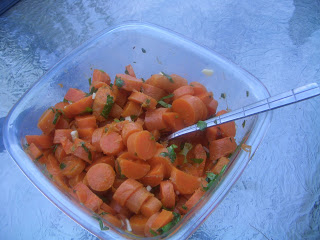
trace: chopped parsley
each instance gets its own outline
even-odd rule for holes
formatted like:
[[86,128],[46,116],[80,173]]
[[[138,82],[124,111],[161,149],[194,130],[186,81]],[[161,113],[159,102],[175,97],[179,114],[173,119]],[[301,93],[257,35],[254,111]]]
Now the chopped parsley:
[[64,97],[63,102],[68,103],[68,99],[67,101]]
[[226,94],[225,93],[221,93],[221,98],[225,99],[226,98]]
[[141,79],[144,84],[145,80],[144,77],[143,79],[142,77]]
[[198,121],[197,126],[199,129],[199,130],[204,131],[206,129],[207,125],[207,123],[203,121]]
[[49,107],[51,108],[47,108],[50,109],[54,114],[55,112],[55,111],[53,107]]
[[62,163],[61,162],[59,166],[62,171],[66,166],[66,164]]
[[159,104],[164,107],[167,108],[171,108],[172,106],[172,105],[165,102],[161,100],[157,102],[159,103],[157,104]]
[[172,163],[174,163],[174,162],[176,158],[176,154],[174,150],[174,149],[178,148],[177,145],[173,144],[171,146],[167,147],[168,152],[164,152],[160,153],[160,155],[165,157],[169,157]]
[[189,209],[184,205],[182,205],[182,209],[187,210]]
[[158,235],[154,230],[150,229],[150,233],[154,236],[157,236]]
[[132,121],[135,121],[137,118],[137,116],[135,115],[131,115],[130,117]]
[[90,87],[91,85],[91,76],[88,80],[89,84]]
[[105,73],[104,71],[99,69],[100,72]]
[[249,91],[246,91],[246,96],[249,97]]
[[164,100],[170,98],[171,98],[175,95],[174,94],[170,94],[168,95],[163,97],[159,100]]
[[217,173],[217,175],[211,172],[209,172],[208,171],[206,180],[208,183],[207,187],[203,187],[203,190],[206,191],[210,189],[211,187],[214,188],[216,187],[220,180],[222,176],[226,169],[226,164],[222,169],[218,175]]
[[53,149],[52,151],[54,154],[58,146],[58,144],[55,144],[50,147]]
[[102,231],[109,230],[109,227],[105,226],[104,226],[103,222],[100,217],[93,215],[92,217],[98,221],[99,223],[100,228]]
[[125,74],[129,75],[129,73],[127,69],[125,69]]
[[84,142],[81,142],[81,146],[85,151],[86,152],[88,153],[88,158],[91,162],[92,159],[92,155],[91,152],[87,147]]
[[246,123],[246,120],[244,120],[242,124],[243,129],[244,128]]
[[193,145],[190,143],[185,143],[182,150],[179,154],[183,155],[184,157],[184,163],[187,163],[187,155],[189,151],[193,148]]
[[106,119],[107,119],[110,112],[113,106],[114,102],[113,97],[109,95],[108,94],[106,103],[100,115],[104,117]]
[[84,111],[79,114],[89,113],[92,113],[93,111],[94,110],[90,107],[86,107]]
[[103,216],[109,214],[108,212],[102,212],[98,215]]
[[115,81],[115,85],[120,88],[122,88],[123,87],[125,83],[124,82],[121,78],[117,77],[116,77]]
[[106,128],[105,126],[104,132],[106,133],[108,130],[107,126]]
[[146,53],[146,50],[143,48],[141,48],[142,52],[145,53]]
[[214,123],[217,125],[218,124],[216,119],[215,118]]
[[161,71],[161,72],[164,76],[168,78],[168,79],[171,83],[175,83],[174,82],[171,76]]
[[192,161],[196,163],[200,163],[198,164],[202,163],[204,159],[200,158],[191,158]]

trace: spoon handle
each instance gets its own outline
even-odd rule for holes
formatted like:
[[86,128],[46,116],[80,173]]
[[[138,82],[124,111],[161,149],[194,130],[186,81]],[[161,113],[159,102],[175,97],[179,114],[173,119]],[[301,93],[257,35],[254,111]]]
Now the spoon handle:
[[[228,122],[248,117],[257,114],[285,106],[301,101],[320,95],[320,89],[317,83],[312,83],[307,85],[293,89],[289,91],[276,95],[238,109],[216,117],[204,121],[206,124],[206,128],[222,124]],[[186,128],[180,130],[168,136],[165,140],[170,140],[177,137],[193,132],[200,130],[196,123]]]

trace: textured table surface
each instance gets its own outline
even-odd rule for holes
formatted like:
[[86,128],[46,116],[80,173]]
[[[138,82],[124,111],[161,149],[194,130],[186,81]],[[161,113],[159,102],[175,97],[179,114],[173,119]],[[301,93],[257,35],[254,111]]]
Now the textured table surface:
[[[59,60],[73,49],[105,28],[130,20],[136,20],[153,23],[169,28],[190,38],[203,45],[207,46],[235,62],[259,78],[273,94],[313,82],[320,84],[320,0],[267,0],[253,1],[249,0],[179,1],[124,1],[49,0],[45,1],[25,0],[20,2],[0,17],[0,126],[10,109],[24,92]],[[242,176],[219,206],[193,235],[192,239],[320,239],[320,97],[295,105],[275,111],[271,125],[263,142]],[[92,235],[71,220],[48,200],[32,185],[18,168],[0,142],[0,157],[1,161],[0,176],[0,239],[96,239]]]

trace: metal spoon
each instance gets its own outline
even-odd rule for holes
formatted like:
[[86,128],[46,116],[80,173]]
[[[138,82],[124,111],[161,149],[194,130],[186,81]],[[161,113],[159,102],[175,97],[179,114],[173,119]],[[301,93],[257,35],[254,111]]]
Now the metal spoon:
[[[238,109],[227,113],[220,116],[209,119],[203,122],[207,124],[202,123],[201,131],[202,129],[222,124],[228,122],[244,118],[264,112],[268,111],[301,101],[320,95],[320,89],[317,83],[312,83],[307,85],[297,88],[291,90],[265,99]],[[200,130],[199,126],[196,124],[190,126],[173,133],[162,140],[168,141],[186,134]]]

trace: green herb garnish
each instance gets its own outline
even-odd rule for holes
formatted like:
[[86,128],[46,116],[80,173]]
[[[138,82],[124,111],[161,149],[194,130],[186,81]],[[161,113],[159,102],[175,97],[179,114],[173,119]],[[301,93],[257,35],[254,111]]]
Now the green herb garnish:
[[196,163],[200,163],[198,164],[202,163],[204,159],[200,158],[191,158],[192,161]]
[[108,212],[102,212],[98,215],[103,216],[109,214]]
[[178,148],[177,145],[173,144],[171,146],[167,147],[168,152],[169,153],[165,152],[160,153],[160,155],[165,157],[169,157],[172,163],[174,163],[174,162],[176,158],[176,154],[174,150],[174,149]]
[[184,205],[182,205],[182,209],[187,210],[189,209]]
[[91,76],[88,80],[89,84],[90,87],[91,85]]
[[121,78],[117,77],[116,77],[115,81],[115,85],[120,88],[122,88],[124,84],[124,82]]
[[61,112],[56,111],[53,122],[54,126],[56,124],[58,120],[61,115]]
[[168,79],[171,83],[175,83],[174,82],[171,76],[161,71],[161,72],[164,76],[168,78]]
[[179,154],[183,155],[184,157],[184,163],[187,163],[187,155],[189,151],[193,148],[193,145],[190,143],[185,143],[182,150]]
[[145,53],[146,53],[146,50],[143,48],[141,48],[142,52]]
[[113,98],[113,97],[109,95],[108,94],[106,103],[100,115],[104,117],[106,119],[107,119],[110,112],[112,108],[114,103]]
[[131,115],[130,117],[132,121],[135,121],[137,118],[137,116],[135,115]]
[[154,230],[150,229],[150,233],[154,236],[157,236],[158,235]]
[[206,191],[210,189],[211,187],[214,188],[216,187],[220,180],[222,176],[226,169],[226,164],[222,169],[218,175],[217,173],[217,175],[211,172],[209,172],[207,173],[207,177],[206,179],[208,183],[207,187],[203,187],[203,190]]
[[85,151],[86,152],[88,153],[88,158],[91,162],[92,159],[92,155],[91,152],[87,147],[84,142],[81,142],[81,146]]
[[203,121],[198,121],[197,126],[199,129],[200,130],[202,131],[206,129],[207,125],[207,123]]
[[217,120],[214,120],[214,122],[217,126]]
[[53,107],[49,107],[48,109],[52,110],[53,113],[55,113],[55,111]]
[[249,91],[246,91],[246,96],[249,97]]
[[104,71],[99,69],[100,72],[105,73]]
[[104,226],[103,222],[100,217],[93,215],[92,217],[98,221],[99,223],[100,228],[102,231],[109,230],[109,227],[105,226]]
[[161,100],[157,102],[159,103],[157,104],[159,104],[164,107],[167,108],[171,108],[172,106],[172,105],[165,102]]
[[63,163],[59,163],[61,164],[59,166],[61,170],[62,170],[67,166]]
[[144,77],[143,79],[142,77],[141,79],[144,84],[145,80]]
[[84,111],[79,114],[89,113],[92,113],[93,111],[93,109],[89,107],[86,107]]
[[243,129],[244,128],[246,123],[246,120],[244,120],[242,124]]
[[125,74],[129,75],[129,73],[127,69],[125,69]]
[[164,100],[170,98],[171,98],[175,95],[174,94],[170,94],[168,95],[163,97],[159,100]]
[[87,97],[93,94],[94,93],[95,93],[99,90],[94,87],[92,87],[89,93],[86,93],[86,97]]
[[50,147],[53,149],[52,151],[54,154],[58,146],[58,144],[55,144]]
[[226,94],[225,93],[221,93],[221,98],[225,99],[226,98]]
[[68,103],[68,99],[67,101],[64,97],[63,102]]

